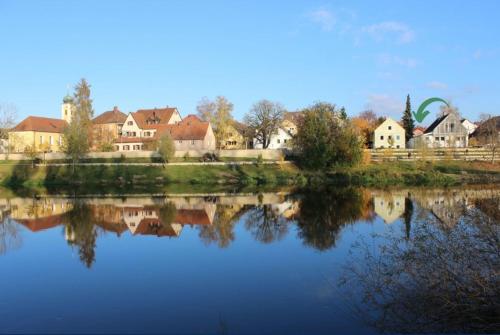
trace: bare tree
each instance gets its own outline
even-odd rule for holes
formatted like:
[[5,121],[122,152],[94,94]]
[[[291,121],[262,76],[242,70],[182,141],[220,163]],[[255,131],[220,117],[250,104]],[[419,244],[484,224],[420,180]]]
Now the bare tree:
[[269,101],[264,99],[254,104],[250,111],[245,116],[245,122],[254,134],[256,141],[262,144],[262,147],[265,149],[269,146],[271,135],[277,131],[279,126],[282,121],[285,110],[281,103]]
[[[15,124],[15,122],[17,115],[17,111],[14,105],[8,104],[0,104],[0,140],[8,140],[8,134],[11,129]],[[11,146],[7,145],[7,152],[10,152],[10,147]]]
[[480,114],[481,123],[480,127],[476,130],[479,142],[484,145],[488,146],[492,152],[492,163],[494,162],[496,151],[500,144],[500,117],[493,117],[489,114]]

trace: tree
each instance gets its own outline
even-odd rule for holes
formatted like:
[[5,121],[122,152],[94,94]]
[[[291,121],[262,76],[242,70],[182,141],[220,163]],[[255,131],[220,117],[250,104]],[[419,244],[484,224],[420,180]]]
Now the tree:
[[233,119],[232,117],[232,113],[234,106],[226,97],[222,96],[217,96],[214,102],[205,97],[198,103],[197,107],[198,115],[202,120],[207,121],[211,123],[213,127],[216,140],[218,147],[222,143],[226,135],[228,127]]
[[71,160],[73,164],[73,171],[74,173],[76,163],[89,151],[92,143],[92,128],[91,119],[93,115],[92,100],[90,97],[90,86],[85,79],[83,79],[75,86],[74,101],[74,109],[70,124],[65,128],[63,139],[63,149],[66,154]]
[[411,96],[407,95],[406,103],[406,107],[402,118],[403,127],[405,130],[405,137],[407,143],[413,136],[413,131],[415,126],[414,121],[412,115],[410,97]]
[[32,168],[36,167],[35,166],[35,161],[40,158],[38,158],[38,153],[37,149],[35,145],[29,145],[25,147],[24,154],[31,160],[32,164]]
[[294,146],[298,153],[302,165],[313,170],[317,170],[337,165],[353,165],[359,162],[362,157],[362,142],[349,121],[340,119],[340,111],[332,104],[320,102],[302,111],[303,119],[299,125],[297,134],[294,140]]
[[372,111],[374,110],[365,110],[359,114],[358,118],[366,120],[369,124],[374,125],[376,124],[378,119],[377,115]]
[[282,121],[285,109],[280,103],[270,101],[265,99],[257,102],[245,116],[245,122],[249,128],[254,134],[256,141],[261,144],[264,149],[268,148],[272,134],[276,132]]
[[[0,104],[0,139],[8,139],[10,130],[14,125],[17,114],[16,109],[13,105]],[[10,153],[10,142],[7,149]]]
[[500,117],[493,117],[489,114],[483,114],[480,116],[481,122],[480,126],[477,129],[474,135],[478,140],[482,144],[488,146],[492,151],[492,163],[494,162],[496,150],[500,145]]
[[158,146],[157,151],[161,158],[163,163],[166,163],[174,157],[175,151],[175,147],[172,139],[168,133],[166,133],[160,137],[160,139],[158,142]]

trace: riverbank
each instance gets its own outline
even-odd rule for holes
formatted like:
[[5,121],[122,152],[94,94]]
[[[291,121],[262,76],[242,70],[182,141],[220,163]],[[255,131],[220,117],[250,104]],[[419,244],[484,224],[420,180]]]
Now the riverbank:
[[442,161],[433,163],[427,162],[395,162],[373,163],[351,168],[338,168],[320,172],[307,171],[290,162],[267,164],[254,163],[242,165],[228,163],[224,165],[155,165],[156,166],[119,164],[113,165],[76,165],[74,173],[71,165],[43,165],[33,167],[27,163],[14,165],[0,164],[0,185],[10,189],[67,189],[85,191],[112,191],[122,192],[127,189],[159,191],[166,187],[184,190],[223,190],[246,187],[257,188],[281,186],[300,187],[315,187],[328,184],[381,187],[398,185],[403,186],[449,186],[465,184],[500,184],[500,164],[493,164],[482,162],[469,162]]

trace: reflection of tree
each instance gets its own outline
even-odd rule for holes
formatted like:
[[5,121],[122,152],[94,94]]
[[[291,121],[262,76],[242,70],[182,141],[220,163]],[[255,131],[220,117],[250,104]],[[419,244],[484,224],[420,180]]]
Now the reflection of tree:
[[403,221],[404,219],[406,238],[408,239],[410,238],[411,224],[411,222],[413,214],[413,203],[411,199],[407,198],[405,198],[405,210],[403,214]]
[[287,220],[279,215],[277,211],[273,210],[272,205],[267,204],[265,205],[259,205],[250,209],[245,222],[246,229],[249,230],[255,239],[263,243],[270,243],[274,241],[282,239],[286,234],[288,230]]
[[67,240],[69,245],[78,248],[80,259],[89,269],[95,260],[95,251],[97,235],[97,231],[94,222],[94,218],[90,209],[89,206],[80,201],[75,202],[72,210],[65,214],[64,220],[66,227]]
[[165,204],[159,208],[159,218],[163,225],[170,225],[174,220],[176,216],[177,212],[176,205],[172,202],[170,201]]
[[371,207],[371,202],[363,196],[361,191],[354,189],[317,192],[305,194],[300,204],[300,214],[298,222],[299,233],[299,237],[303,239],[305,244],[313,247],[319,250],[326,250],[334,246],[339,233],[344,226],[360,218],[362,214],[367,212],[366,208]]
[[19,231],[17,223],[13,220],[7,217],[0,221],[0,255],[5,254],[7,251],[21,247],[22,242],[21,235]]
[[199,225],[199,235],[201,240],[206,244],[215,243],[221,248],[227,247],[234,239],[234,227],[239,218],[247,211],[239,206],[218,205],[214,217],[212,225]]
[[[465,212],[456,225],[450,229],[442,226],[434,216],[428,214],[425,219],[418,219],[413,222],[411,241],[400,235],[394,229],[370,242],[362,239],[354,244],[351,250],[353,256],[345,266],[345,274],[340,282],[340,286],[352,287],[353,297],[348,301],[358,301],[353,306],[363,320],[381,332],[413,333],[458,332],[500,332],[499,312],[500,304],[500,284],[499,280],[500,258],[500,223],[477,209],[472,209]],[[360,290],[360,297],[356,294]]]

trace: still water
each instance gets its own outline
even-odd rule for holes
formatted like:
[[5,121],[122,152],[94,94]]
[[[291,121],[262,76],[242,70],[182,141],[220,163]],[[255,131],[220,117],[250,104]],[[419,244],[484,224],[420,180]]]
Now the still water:
[[146,332],[201,334],[306,334],[405,332],[499,332],[500,188],[476,187],[471,189],[425,190],[419,189],[393,190],[341,189],[297,194],[279,193],[216,195],[129,196],[118,198],[44,196],[36,198],[9,197],[0,199],[0,332],[117,332],[121,333]]

